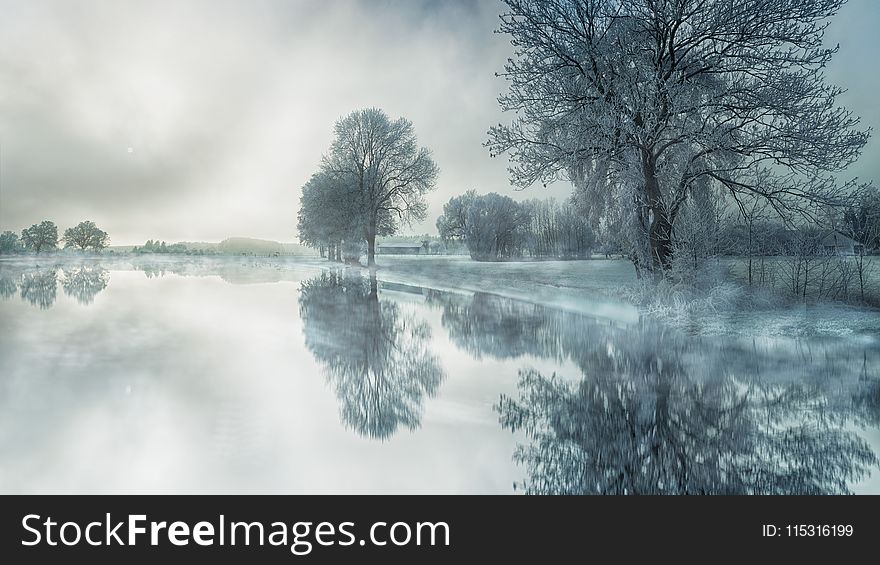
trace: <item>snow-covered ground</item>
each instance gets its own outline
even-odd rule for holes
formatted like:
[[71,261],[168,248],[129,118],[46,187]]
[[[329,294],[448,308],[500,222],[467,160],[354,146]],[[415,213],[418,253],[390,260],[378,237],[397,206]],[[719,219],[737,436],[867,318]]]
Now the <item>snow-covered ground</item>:
[[641,316],[657,317],[663,322],[696,335],[726,335],[742,337],[815,337],[848,336],[871,340],[880,338],[880,310],[837,303],[806,304],[774,299],[766,294],[756,299],[738,291],[733,299],[709,301],[706,306],[687,312],[677,311],[673,305],[648,311],[635,307],[628,298],[647,290],[634,291],[638,283],[632,263],[623,259],[579,261],[476,262],[461,256],[386,256],[377,257],[380,279],[445,289],[489,292],[625,322],[636,320]]

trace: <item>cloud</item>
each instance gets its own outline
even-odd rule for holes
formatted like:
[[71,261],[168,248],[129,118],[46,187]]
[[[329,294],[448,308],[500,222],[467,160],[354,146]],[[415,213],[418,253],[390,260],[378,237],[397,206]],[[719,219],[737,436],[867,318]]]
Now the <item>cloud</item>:
[[[564,185],[515,193],[508,183],[505,159],[491,159],[482,145],[489,126],[505,119],[494,100],[505,86],[495,75],[511,52],[508,38],[493,33],[502,4],[494,1],[284,1],[65,1],[0,0],[0,142],[0,228],[17,230],[48,217],[63,227],[88,218],[109,232],[114,243],[139,243],[150,237],[168,240],[218,240],[235,234],[292,241],[300,187],[310,177],[330,143],[333,121],[355,109],[372,105],[412,120],[421,143],[432,149],[441,170],[437,191],[429,197],[429,218],[411,231],[434,231],[433,222],[447,199],[470,188],[511,194],[518,199],[549,194],[563,198],[570,189]],[[862,62],[876,59],[876,43],[860,16],[877,11],[870,1],[862,0],[844,8],[859,35],[848,35],[840,56]],[[845,62],[831,69],[835,81],[877,86],[864,66],[857,73]],[[872,111],[875,88],[867,94],[850,93],[855,111]],[[874,174],[877,152],[872,144],[864,174]],[[867,44],[875,53],[863,58]]]

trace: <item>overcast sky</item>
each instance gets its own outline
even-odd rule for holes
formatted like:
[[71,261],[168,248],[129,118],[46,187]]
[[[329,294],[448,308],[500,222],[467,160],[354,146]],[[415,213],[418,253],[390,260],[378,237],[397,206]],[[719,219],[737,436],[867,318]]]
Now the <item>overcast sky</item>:
[[[299,189],[317,167],[331,140],[333,121],[356,108],[375,106],[413,121],[420,143],[432,149],[441,171],[437,189],[429,198],[428,220],[407,231],[435,233],[434,222],[447,199],[470,188],[521,198],[546,195],[567,196],[567,185],[516,192],[508,184],[505,159],[491,159],[482,144],[489,126],[505,119],[494,100],[505,86],[495,75],[511,51],[506,37],[493,34],[502,5],[495,0],[455,1],[376,0],[76,1],[0,0],[0,229],[17,230],[44,219],[54,220],[62,229],[88,218],[110,233],[113,244],[139,244],[147,239],[216,241],[235,235],[294,241]],[[829,30],[828,40],[842,47],[828,74],[834,82],[850,90],[841,101],[862,117],[865,124],[880,130],[880,39],[880,1],[851,0]],[[880,182],[880,144],[873,138],[851,174]]]

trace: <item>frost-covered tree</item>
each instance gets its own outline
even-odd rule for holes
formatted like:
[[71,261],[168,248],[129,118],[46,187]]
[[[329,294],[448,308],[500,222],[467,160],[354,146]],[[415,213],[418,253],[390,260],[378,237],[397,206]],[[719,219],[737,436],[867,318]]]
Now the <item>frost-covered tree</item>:
[[91,221],[83,221],[76,225],[65,230],[62,238],[65,248],[75,247],[82,251],[90,248],[96,251],[99,251],[107,247],[109,237],[107,233],[96,226],[95,222]]
[[832,212],[832,223],[837,232],[857,242],[853,250],[852,266],[858,283],[860,300],[865,301],[867,288],[870,284],[877,267],[876,262],[867,257],[880,247],[880,192],[874,187],[860,194],[848,208],[844,210],[840,218]]
[[322,170],[348,185],[353,195],[352,203],[362,216],[360,223],[367,244],[368,266],[375,266],[375,242],[377,235],[394,233],[400,224],[424,219],[427,207],[424,195],[434,189],[439,170],[427,148],[419,147],[412,123],[405,118],[391,119],[380,109],[371,108],[355,111],[336,122],[334,130],[335,137],[328,154],[324,156]]
[[673,269],[678,269],[678,279],[685,280],[698,272],[701,265],[708,259],[729,253],[733,244],[726,229],[730,222],[730,216],[719,203],[719,199],[715,193],[717,189],[709,188],[702,191],[695,191],[681,207],[673,232]]
[[834,176],[857,158],[870,133],[859,129],[859,119],[836,103],[841,89],[826,82],[823,69],[838,49],[823,46],[824,30],[846,0],[630,0],[504,0],[508,10],[501,17],[500,32],[510,34],[516,53],[501,72],[510,89],[498,99],[503,109],[517,113],[512,123],[490,128],[488,146],[493,155],[510,152],[512,180],[519,186],[565,178],[588,195],[594,220],[621,215],[637,268],[662,275],[670,268],[673,251],[673,227],[682,208],[693,192],[720,185],[733,200],[745,195],[760,195],[783,218],[816,214],[817,205],[840,205],[856,181],[840,184]]
[[478,197],[475,190],[470,190],[463,194],[452,198],[443,206],[443,213],[437,218],[436,225],[440,236],[445,242],[454,241],[465,242],[467,234],[467,214],[474,200]]
[[351,255],[349,259],[357,259],[360,253],[358,242],[363,241],[363,215],[357,204],[356,193],[352,184],[345,182],[345,178],[323,171],[316,174],[303,186],[297,224],[298,235],[301,244],[326,251],[328,258],[342,260],[343,245]]
[[575,208],[572,202],[559,203],[554,198],[544,200],[532,199],[520,204],[529,218],[525,246],[529,255],[536,258],[587,259],[595,242],[593,232],[586,217],[582,216]]
[[45,220],[39,224],[35,224],[21,231],[21,240],[26,249],[34,251],[38,253],[43,250],[52,249],[57,249],[58,237],[57,226],[51,221]]
[[19,252],[20,246],[18,235],[14,232],[10,231],[4,231],[0,236],[0,254],[9,254]]
[[492,193],[477,196],[474,192],[469,192],[464,195],[451,199],[444,207],[444,214],[439,218],[437,224],[443,239],[462,238],[467,246],[472,259],[483,261],[491,261],[521,256],[529,223],[528,211],[510,197]]
[[874,188],[866,191],[849,207],[845,211],[843,215],[843,224],[840,229],[842,233],[863,245],[865,251],[872,250],[880,248],[880,191]]
[[529,219],[527,214],[520,205],[509,197],[493,193],[476,198],[468,211],[466,242],[472,258],[479,260],[494,260],[522,256],[524,235]]
[[444,206],[443,213],[436,222],[440,237],[447,241],[456,240],[466,244],[472,259],[483,261],[491,261],[519,257],[527,254],[534,258],[579,259],[588,258],[595,242],[593,233],[586,219],[578,214],[572,202],[559,203],[553,199],[543,200],[534,199],[519,203],[509,197],[494,193],[478,195],[472,190],[464,194],[450,199]]

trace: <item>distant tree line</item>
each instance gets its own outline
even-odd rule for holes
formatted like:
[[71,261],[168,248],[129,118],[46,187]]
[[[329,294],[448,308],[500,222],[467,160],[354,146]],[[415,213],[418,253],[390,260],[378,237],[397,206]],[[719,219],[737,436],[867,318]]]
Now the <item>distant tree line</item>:
[[365,249],[369,267],[375,264],[376,237],[395,234],[400,226],[423,219],[427,208],[424,195],[434,188],[439,170],[428,149],[418,146],[413,124],[405,118],[391,119],[381,109],[371,108],[353,112],[335,123],[334,140],[319,169],[302,188],[297,227],[301,244],[320,250],[322,256],[337,260],[358,261]]
[[139,254],[147,254],[151,253],[162,254],[187,254],[189,250],[183,243],[168,244],[164,241],[153,240],[149,240],[142,246],[136,246],[132,249],[132,253]]
[[0,254],[7,254],[27,252],[37,253],[58,250],[58,243],[63,243],[66,250],[70,248],[82,251],[90,250],[101,251],[107,247],[109,240],[108,233],[102,230],[92,221],[87,220],[65,230],[59,240],[57,225],[48,219],[27,228],[23,229],[20,236],[13,231],[4,231],[0,236]]
[[216,255],[220,253],[215,249],[189,248],[186,243],[175,243],[169,244],[164,241],[154,240],[149,240],[142,246],[134,246],[131,251],[134,254],[163,254],[186,255],[195,255],[199,256],[206,255]]
[[516,203],[512,198],[494,193],[479,195],[472,190],[464,194],[450,199],[444,206],[443,212],[436,224],[441,237],[447,241],[461,241],[465,243],[472,258],[479,261],[493,261],[525,257],[549,259],[588,259],[596,243],[596,239],[587,219],[577,212],[571,201],[560,203],[554,199],[542,200],[534,199]]

